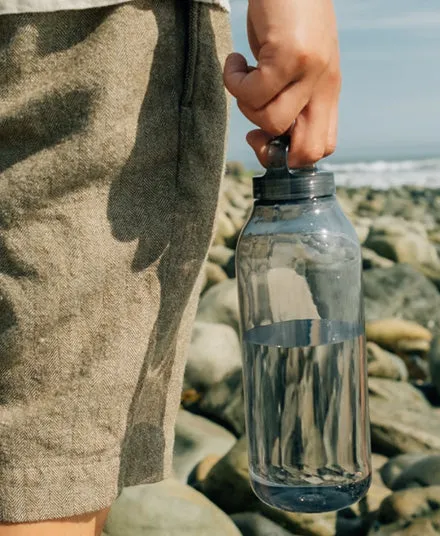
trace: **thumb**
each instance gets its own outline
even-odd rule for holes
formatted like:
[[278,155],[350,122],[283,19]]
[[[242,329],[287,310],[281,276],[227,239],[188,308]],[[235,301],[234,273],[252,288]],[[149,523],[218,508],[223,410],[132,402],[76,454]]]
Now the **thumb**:
[[267,167],[267,151],[269,142],[273,139],[273,136],[263,131],[264,130],[257,129],[249,132],[246,137],[247,142],[251,146],[255,153],[260,163],[263,167]]
[[249,71],[247,60],[244,56],[238,53],[232,53],[226,59],[223,76],[225,85],[229,92],[236,98],[239,93],[239,88]]

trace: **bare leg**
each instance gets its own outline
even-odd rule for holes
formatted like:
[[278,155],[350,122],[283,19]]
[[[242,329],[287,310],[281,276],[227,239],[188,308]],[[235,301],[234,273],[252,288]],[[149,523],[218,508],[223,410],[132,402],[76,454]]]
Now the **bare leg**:
[[0,536],[99,536],[103,529],[108,512],[108,508],[98,512],[66,519],[57,520],[34,523],[0,525]]

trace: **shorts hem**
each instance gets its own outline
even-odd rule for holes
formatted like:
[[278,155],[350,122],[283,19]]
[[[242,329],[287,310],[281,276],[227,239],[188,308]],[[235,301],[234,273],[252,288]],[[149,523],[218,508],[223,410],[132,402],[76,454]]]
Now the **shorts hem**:
[[117,458],[100,462],[57,465],[50,464],[21,467],[15,466],[5,466],[0,469],[0,523],[24,523],[44,521],[71,517],[101,510],[110,506],[117,496],[117,478],[121,459]]

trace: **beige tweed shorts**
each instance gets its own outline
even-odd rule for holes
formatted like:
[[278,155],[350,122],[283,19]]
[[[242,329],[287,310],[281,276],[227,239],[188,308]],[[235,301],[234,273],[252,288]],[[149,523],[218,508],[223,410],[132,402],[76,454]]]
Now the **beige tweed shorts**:
[[179,405],[185,357],[198,297],[200,269],[210,242],[223,166],[227,110],[227,100],[222,82],[222,64],[230,47],[229,16],[217,7],[180,0],[138,0],[119,6],[41,14],[5,15],[0,20],[0,522],[20,522],[65,517],[100,509],[109,505],[123,486],[162,480],[170,471],[175,417]]

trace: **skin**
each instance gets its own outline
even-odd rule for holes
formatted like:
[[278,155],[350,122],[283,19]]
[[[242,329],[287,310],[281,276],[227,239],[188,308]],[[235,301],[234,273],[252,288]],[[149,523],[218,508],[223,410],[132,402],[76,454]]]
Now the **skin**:
[[0,525],[0,536],[100,536],[108,513],[108,509],[97,512],[61,520],[47,521],[37,523],[11,524]]
[[256,61],[256,66],[249,66],[242,54],[234,53],[227,58],[224,71],[224,81],[228,90],[237,100],[238,107],[247,118],[260,128],[249,133],[247,139],[262,164],[266,164],[267,142],[274,136],[286,133],[291,133],[291,144],[289,154],[289,166],[296,167],[310,165],[334,152],[337,139],[338,105],[341,81],[337,27],[332,0],[249,0],[248,15],[248,34],[250,46]]
[[[332,153],[336,147],[339,93],[341,82],[336,21],[331,0],[249,0],[248,15],[248,33],[250,46],[256,60],[256,67],[249,66],[243,56],[236,53],[229,56],[225,64],[224,79],[226,87],[237,100],[239,108],[247,118],[260,128],[248,133],[247,140],[254,150],[261,163],[265,166],[267,143],[273,136],[289,132],[291,136],[291,145],[289,153],[289,166],[294,167],[309,165]],[[109,509],[68,519],[21,524],[0,524],[0,536],[100,536]]]

